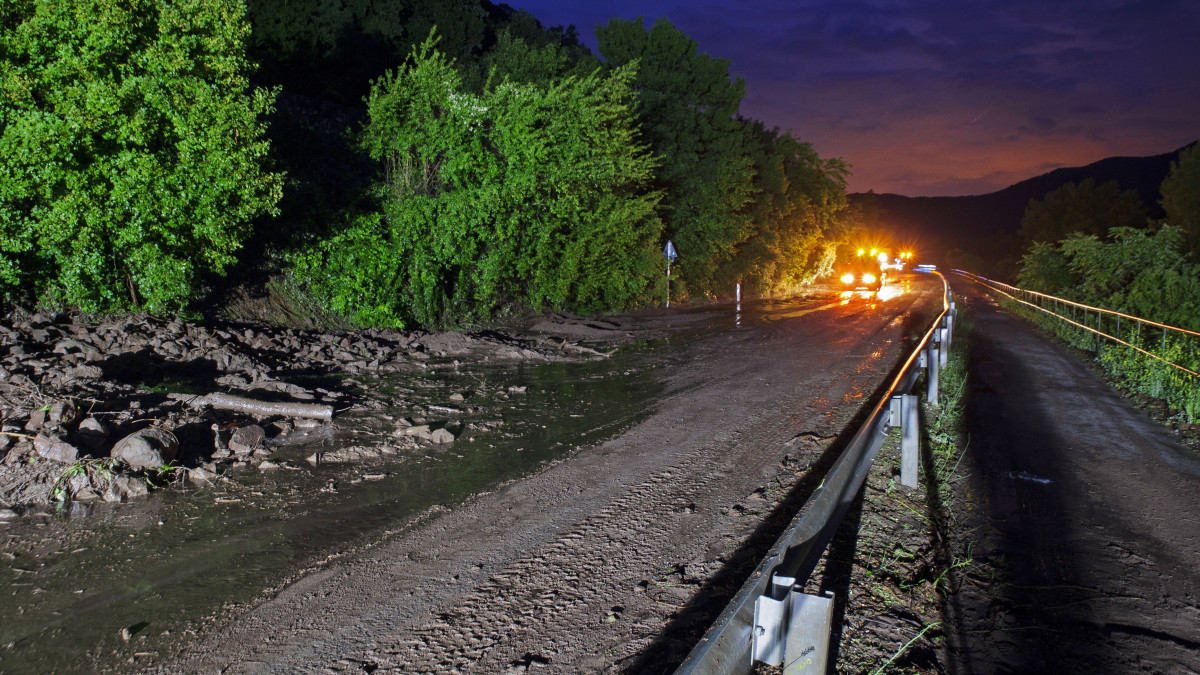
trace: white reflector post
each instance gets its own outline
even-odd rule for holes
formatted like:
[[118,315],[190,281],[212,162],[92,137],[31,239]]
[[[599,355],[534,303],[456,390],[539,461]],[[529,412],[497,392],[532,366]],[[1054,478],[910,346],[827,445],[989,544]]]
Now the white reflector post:
[[918,418],[919,412],[918,399],[916,395],[905,394],[900,397],[901,401],[901,424],[902,430],[901,453],[901,485],[910,488],[918,488],[919,429]]

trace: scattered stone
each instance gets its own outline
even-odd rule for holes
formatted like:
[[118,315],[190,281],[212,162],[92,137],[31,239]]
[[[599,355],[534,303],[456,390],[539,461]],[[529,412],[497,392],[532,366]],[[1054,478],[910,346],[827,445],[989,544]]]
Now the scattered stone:
[[81,421],[77,431],[77,437],[82,445],[93,451],[99,449],[107,439],[109,435],[109,431],[104,424],[94,417],[89,417]]
[[56,426],[68,424],[76,419],[76,409],[73,403],[69,400],[55,402],[48,412],[46,422],[48,426]]
[[187,471],[187,478],[189,483],[196,486],[201,487],[214,486],[219,476],[214,472],[202,467],[196,467]]
[[65,464],[72,464],[78,460],[78,449],[66,442],[56,437],[40,433],[35,438],[33,443],[35,451],[41,457]]
[[517,386],[509,386],[507,390],[509,394],[524,394],[527,390],[527,386]]
[[266,431],[273,437],[284,437],[290,434],[295,429],[295,425],[290,420],[276,420],[266,427]]
[[267,471],[281,468],[279,464],[267,460],[260,462],[259,467],[258,467],[260,471]]
[[40,408],[35,410],[31,411],[29,420],[25,426],[25,430],[33,432],[41,430],[46,421],[48,410]]
[[251,424],[239,428],[233,432],[228,444],[230,450],[237,455],[247,455],[254,451],[263,441],[266,437],[266,432],[262,427],[256,424]]
[[157,468],[175,459],[178,453],[178,440],[174,435],[165,429],[150,427],[135,432],[118,441],[110,452],[110,456],[124,461],[133,469]]
[[103,375],[103,370],[98,366],[83,364],[71,368],[66,371],[67,379],[90,380],[95,380],[100,379]]
[[399,428],[392,434],[395,436],[408,436],[429,437],[430,433],[430,429],[429,425],[423,424]]
[[456,392],[449,395],[449,400],[456,402],[462,402],[465,400],[465,396],[462,393]]
[[17,513],[11,509],[5,508],[0,509],[0,522],[12,520],[18,517]]
[[434,430],[430,434],[429,439],[436,444],[442,444],[451,443],[455,440],[455,436],[451,432],[444,428]]
[[149,486],[146,480],[135,476],[114,476],[109,482],[101,497],[107,502],[118,502],[146,496],[149,492]]

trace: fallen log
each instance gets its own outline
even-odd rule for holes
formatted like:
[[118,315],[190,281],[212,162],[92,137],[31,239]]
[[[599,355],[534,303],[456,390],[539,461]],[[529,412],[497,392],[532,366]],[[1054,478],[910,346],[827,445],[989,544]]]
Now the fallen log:
[[216,409],[229,410],[259,416],[279,415],[288,417],[330,420],[334,414],[332,406],[319,404],[284,402],[273,402],[261,401],[223,393],[200,395],[169,393],[168,398],[182,402],[193,407],[201,407],[208,406]]

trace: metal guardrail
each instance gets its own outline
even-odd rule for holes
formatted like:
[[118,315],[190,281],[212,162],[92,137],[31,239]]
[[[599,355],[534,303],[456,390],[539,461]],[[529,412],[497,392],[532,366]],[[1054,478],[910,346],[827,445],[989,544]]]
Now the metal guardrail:
[[[1013,286],[955,268],[953,272],[1002,294],[1017,302],[1051,315],[1058,319],[1101,337],[1131,348],[1143,354],[1195,377],[1200,377],[1200,372],[1158,355],[1138,345],[1120,338],[1122,319],[1135,324],[1136,341],[1140,342],[1143,325],[1162,330],[1162,348],[1165,353],[1167,336],[1171,332],[1200,338],[1200,332],[1180,328],[1111,310],[1100,308]],[[1105,316],[1112,317],[1116,335],[1104,332],[1103,320]],[[1060,308],[1071,308],[1071,318],[1059,313]],[[1091,316],[1095,316],[1096,326],[1088,325]],[[1081,309],[1083,315],[1080,322],[1076,320],[1076,315]],[[1047,308],[1045,304],[1051,304],[1053,309]]]
[[916,396],[908,394],[922,368],[929,368],[927,397],[936,401],[938,366],[944,365],[953,331],[954,307],[946,278],[937,272],[943,283],[943,309],[862,424],[822,482],[752,574],[675,673],[684,675],[748,673],[755,661],[784,666],[784,673],[805,671],[823,673],[828,646],[832,599],[800,593],[857,495],[890,427],[903,427],[901,483],[916,487]]

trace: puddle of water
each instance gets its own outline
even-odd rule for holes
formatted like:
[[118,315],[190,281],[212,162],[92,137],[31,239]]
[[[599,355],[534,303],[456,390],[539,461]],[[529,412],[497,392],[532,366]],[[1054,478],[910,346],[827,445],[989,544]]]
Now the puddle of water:
[[[399,399],[475,409],[464,421],[504,421],[495,431],[463,427],[457,442],[442,449],[424,447],[365,464],[332,465],[245,475],[242,486],[157,493],[141,504],[96,507],[86,519],[63,514],[24,518],[0,532],[0,584],[0,671],[7,673],[136,670],[155,663],[234,603],[251,602],[261,590],[284,582],[303,567],[372,540],[438,505],[450,507],[504,482],[530,474],[584,446],[604,440],[645,418],[662,388],[651,349],[623,350],[611,359],[577,364],[512,364],[461,372],[451,369],[389,381]],[[339,418],[337,435],[322,441],[330,447],[369,445],[389,437],[399,417],[426,416],[432,422],[455,417],[410,405],[376,413],[358,412]],[[446,403],[450,392],[472,392],[465,403]],[[313,452],[311,445],[280,450],[300,456]],[[507,394],[511,385],[527,387],[524,394]]]

